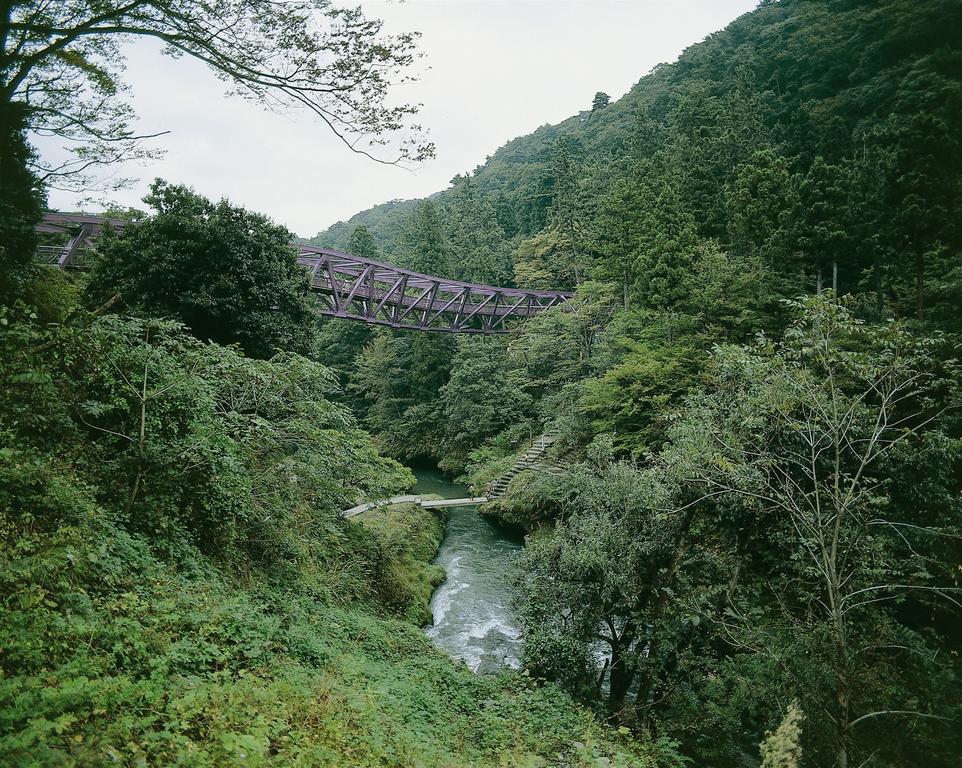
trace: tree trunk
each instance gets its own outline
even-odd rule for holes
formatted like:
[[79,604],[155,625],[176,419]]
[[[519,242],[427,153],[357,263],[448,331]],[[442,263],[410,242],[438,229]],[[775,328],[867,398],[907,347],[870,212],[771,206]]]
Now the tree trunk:
[[35,226],[42,216],[44,197],[40,191],[38,181],[27,165],[30,154],[24,130],[26,123],[26,104],[12,103],[0,92],[0,216],[4,220],[0,231],[0,304],[11,304],[19,297],[23,282],[34,268],[35,251],[38,239]]
[[[837,749],[836,768],[847,768],[848,762],[847,748],[849,741],[850,719],[850,705],[851,693],[847,646],[847,629],[844,617],[839,607],[838,595],[839,591],[835,588],[831,597],[833,608],[833,626],[835,633],[834,641],[836,657],[836,695],[838,707],[837,722]],[[836,574],[833,562],[831,573],[834,579]]]
[[[829,608],[829,617],[835,656],[833,666],[836,679],[836,698],[838,707],[836,723],[837,752],[836,759],[836,768],[847,768],[848,762],[847,748],[849,741],[850,719],[851,679],[849,669],[847,627],[846,619],[842,609],[842,585],[846,582],[838,570],[838,548],[833,545],[825,551],[823,562]],[[836,510],[837,520],[846,513],[842,510]],[[838,535],[836,531],[832,540],[836,540]]]
[[[656,679],[654,666],[658,651],[659,643],[659,634],[657,630],[669,602],[669,592],[667,588],[660,589],[651,614],[651,620],[647,635],[647,650],[646,657],[636,665],[643,670],[639,677],[639,688],[635,706],[642,729],[649,730],[651,717],[651,701]],[[670,587],[674,586],[674,576],[678,559],[682,550],[682,545],[680,541],[676,546],[668,571],[666,586]],[[687,531],[687,520],[685,527]]]
[[[0,0],[0,71],[6,71],[10,58],[7,52],[8,39],[11,31],[10,27],[12,16],[14,3],[9,0]],[[5,82],[0,88],[0,102],[5,108],[8,104],[13,95]]]
[[146,411],[146,390],[144,396],[141,400],[139,429],[137,447],[137,468],[134,481],[131,488],[125,508],[125,516],[129,516],[138,495],[142,482],[145,464],[144,459]]
[[608,708],[610,713],[614,715],[623,709],[626,696],[635,676],[636,665],[630,661],[631,657],[631,650],[635,637],[635,626],[633,620],[629,619],[625,624],[621,634],[612,644],[612,657],[609,672],[609,687]]
[[848,758],[847,747],[849,739],[849,703],[850,695],[847,680],[840,680],[838,685],[837,698],[839,708],[838,741],[836,761],[836,768],[848,768]]
[[640,728],[645,731],[649,730],[651,723],[651,702],[655,679],[653,667],[653,662],[657,649],[657,640],[653,625],[647,636],[647,656],[639,664],[640,669],[643,670],[639,676],[639,685],[636,706]]
[[149,348],[150,331],[148,330],[145,337],[145,345],[147,349],[143,372],[142,388],[138,395],[140,405],[138,435],[136,447],[137,453],[137,469],[134,481],[125,508],[125,516],[129,516],[135,502],[141,486],[145,468],[146,420],[146,411],[148,399],[148,372],[150,359]]
[[[669,605],[671,592],[675,587],[675,579],[680,561],[686,550],[687,535],[694,516],[694,508],[690,508],[681,521],[676,533],[675,544],[668,561],[666,572],[662,586],[657,592],[657,597],[650,613],[650,622],[647,634],[647,655],[644,661],[634,663],[636,670],[643,670],[639,680],[639,690],[635,704],[639,722],[645,730],[649,728],[651,716],[651,700],[656,678],[654,665],[658,650],[659,633],[658,628]],[[650,574],[653,581],[657,569]]]
[[579,250],[575,245],[576,240],[573,230],[569,234],[572,244],[572,268],[574,275],[576,287],[580,285],[581,283],[580,256]]
[[875,293],[876,303],[876,320],[881,320],[883,309],[882,278],[882,273],[881,266],[877,260],[873,266],[873,285]]
[[918,320],[922,318],[924,306],[924,282],[925,260],[923,252],[919,251],[916,256],[916,311]]

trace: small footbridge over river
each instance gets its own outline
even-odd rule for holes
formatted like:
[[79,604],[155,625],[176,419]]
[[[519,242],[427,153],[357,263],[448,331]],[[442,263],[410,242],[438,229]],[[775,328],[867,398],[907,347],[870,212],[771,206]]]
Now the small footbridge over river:
[[533,471],[551,474],[561,474],[563,470],[546,462],[542,456],[555,439],[553,434],[544,434],[532,441],[530,446],[516,459],[509,469],[504,472],[487,485],[485,495],[481,496],[447,499],[424,498],[420,495],[401,495],[379,500],[362,503],[343,511],[341,515],[345,518],[351,518],[370,510],[397,504],[411,503],[426,508],[473,506],[483,504],[503,496],[511,480],[518,474],[524,471]]
[[[311,289],[319,296],[319,314],[401,329],[452,333],[495,334],[508,332],[510,321],[526,319],[567,301],[572,294],[559,291],[541,291],[476,284],[413,272],[388,263],[355,256],[330,249],[294,242],[298,260],[309,272]],[[42,262],[62,268],[83,268],[85,256],[95,247],[96,239],[105,228],[117,229],[135,225],[115,218],[47,212],[36,230],[59,242],[42,244],[38,249],[38,257]]]
[[426,498],[419,495],[399,495],[390,498],[359,504],[340,513],[345,518],[351,518],[370,510],[392,505],[409,503],[425,508],[453,507],[479,505],[490,500],[485,496],[450,499],[440,499]]

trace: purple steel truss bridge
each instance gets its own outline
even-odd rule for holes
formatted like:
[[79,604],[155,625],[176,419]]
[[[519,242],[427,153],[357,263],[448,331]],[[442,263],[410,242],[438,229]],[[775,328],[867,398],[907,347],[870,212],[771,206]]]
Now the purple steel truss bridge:
[[[299,262],[308,270],[312,290],[319,296],[320,314],[397,328],[437,332],[494,334],[507,332],[510,321],[531,317],[570,299],[571,293],[555,291],[539,291],[474,284],[418,273],[390,264],[319,247],[295,243]],[[83,257],[104,227],[123,227],[123,220],[94,216],[48,212],[37,227],[38,232],[66,235],[66,244],[40,245],[37,255],[42,262],[64,268],[82,267]]]

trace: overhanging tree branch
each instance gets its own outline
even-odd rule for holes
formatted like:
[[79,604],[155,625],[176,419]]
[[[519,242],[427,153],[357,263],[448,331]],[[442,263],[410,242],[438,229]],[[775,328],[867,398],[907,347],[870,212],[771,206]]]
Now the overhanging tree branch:
[[366,19],[360,10],[334,7],[329,0],[212,0],[203,4],[188,0],[129,0],[125,2],[70,0],[53,3],[33,1],[20,4],[0,3],[0,38],[4,63],[0,70],[0,110],[20,101],[27,105],[28,129],[62,141],[80,162],[62,162],[56,170],[41,162],[40,174],[68,175],[79,188],[89,183],[92,169],[128,158],[145,159],[155,154],[141,141],[163,133],[132,130],[134,114],[123,98],[121,42],[147,37],[163,43],[166,55],[196,58],[246,97],[269,109],[307,109],[351,151],[385,164],[416,162],[432,156],[435,149],[410,118],[418,112],[418,105],[388,103],[393,86],[414,79],[409,70],[418,57],[416,33],[384,34],[382,21]]

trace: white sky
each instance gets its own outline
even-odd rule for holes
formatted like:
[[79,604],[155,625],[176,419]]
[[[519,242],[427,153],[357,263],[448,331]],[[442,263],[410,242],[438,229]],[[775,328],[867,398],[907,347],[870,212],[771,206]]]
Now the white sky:
[[[656,64],[672,61],[685,49],[756,6],[757,0],[629,0],[516,1],[410,0],[406,2],[362,2],[367,15],[384,19],[387,31],[421,31],[421,79],[397,95],[407,101],[425,104],[418,118],[437,145],[437,157],[413,171],[377,164],[350,151],[323,126],[304,115],[275,115],[241,99],[224,97],[225,86],[196,60],[163,58],[154,42],[142,41],[129,45],[127,75],[141,132],[171,131],[155,141],[167,154],[150,165],[122,167],[119,175],[140,178],[133,188],[111,195],[118,204],[145,207],[140,201],[154,176],[189,185],[213,199],[222,197],[268,215],[306,237],[373,205],[393,199],[422,197],[445,188],[455,174],[472,170],[504,143],[545,123],[555,123],[590,106],[595,91],[602,90],[616,100]],[[49,205],[66,210],[78,208],[77,196],[51,191]]]

